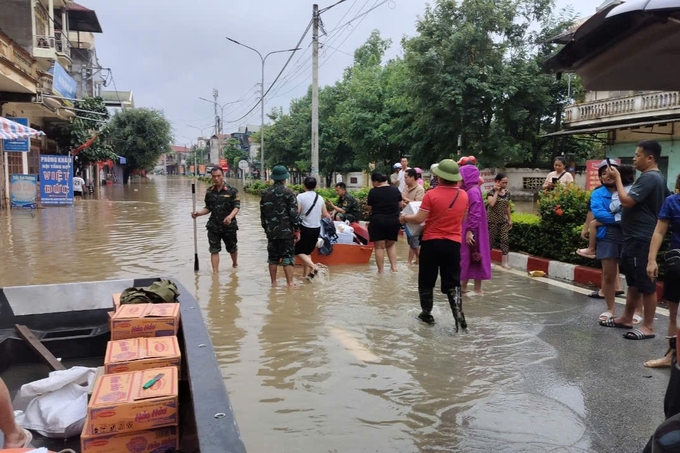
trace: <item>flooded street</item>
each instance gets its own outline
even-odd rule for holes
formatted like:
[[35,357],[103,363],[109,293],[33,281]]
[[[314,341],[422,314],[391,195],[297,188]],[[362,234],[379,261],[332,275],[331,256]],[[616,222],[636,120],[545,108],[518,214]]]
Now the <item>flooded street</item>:
[[[452,315],[443,295],[435,295],[435,327],[418,323],[417,268],[406,266],[407,245],[399,242],[399,273],[378,276],[374,265],[333,267],[328,283],[302,284],[296,289],[270,288],[266,262],[266,241],[259,219],[259,198],[243,194],[239,225],[239,268],[234,271],[224,250],[220,276],[211,275],[204,216],[198,219],[200,272],[194,273],[191,179],[161,177],[127,187],[106,186],[102,200],[82,200],[73,207],[41,209],[36,212],[0,212],[0,286],[9,286],[136,277],[175,277],[192,290],[201,304],[246,447],[249,452],[559,452],[639,452],[663,417],[663,399],[669,371],[644,369],[640,363],[663,352],[663,334],[648,342],[625,342],[617,330],[597,328],[595,320],[603,307],[572,291],[494,268],[494,281],[485,283],[485,296],[464,298],[470,333],[454,334]],[[205,184],[199,184],[197,206],[201,208]],[[656,332],[665,332],[667,319],[660,317]]]

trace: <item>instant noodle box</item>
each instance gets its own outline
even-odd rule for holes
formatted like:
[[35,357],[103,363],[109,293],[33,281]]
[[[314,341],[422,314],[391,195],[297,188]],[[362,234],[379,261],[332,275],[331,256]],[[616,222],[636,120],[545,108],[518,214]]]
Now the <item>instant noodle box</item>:
[[170,337],[137,338],[122,340],[114,340],[108,342],[104,363],[105,373],[109,374],[172,366],[180,368],[181,354],[176,336]]
[[[179,448],[178,427],[167,427],[130,433],[114,434],[109,434],[101,436],[92,436],[83,431],[81,438],[81,453],[153,453],[170,451],[174,451]],[[86,420],[86,427],[90,421]]]
[[95,383],[91,398],[88,404],[87,419],[83,432],[88,436],[94,436],[132,432],[178,425],[178,372],[176,367],[164,367],[132,372],[112,374],[100,376]]
[[[418,236],[422,234],[423,228],[421,224],[413,223],[406,223],[404,226],[410,236]],[[421,203],[420,201],[414,201],[407,203],[402,212],[407,215],[415,215],[419,210]]]
[[114,312],[117,311],[121,304],[120,303],[120,298],[122,293],[115,293],[117,294],[113,294],[112,298],[113,302],[113,310]]
[[111,339],[114,340],[143,337],[152,337],[173,336],[177,334],[179,323],[179,312],[180,308],[179,303],[175,303],[153,304],[150,303],[146,304],[124,304],[115,312],[111,319]]

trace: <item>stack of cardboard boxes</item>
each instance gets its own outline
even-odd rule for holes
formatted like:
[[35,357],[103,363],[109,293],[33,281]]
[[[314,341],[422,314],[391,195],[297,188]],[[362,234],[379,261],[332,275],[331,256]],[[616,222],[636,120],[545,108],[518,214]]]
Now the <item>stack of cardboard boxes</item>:
[[111,340],[107,347],[103,374],[96,378],[88,406],[88,415],[81,437],[81,448],[83,453],[116,453],[123,452],[146,453],[163,451],[179,448],[178,412],[178,389],[181,355],[176,335],[179,327],[179,303],[119,305],[120,294],[114,294],[114,312],[110,313]]

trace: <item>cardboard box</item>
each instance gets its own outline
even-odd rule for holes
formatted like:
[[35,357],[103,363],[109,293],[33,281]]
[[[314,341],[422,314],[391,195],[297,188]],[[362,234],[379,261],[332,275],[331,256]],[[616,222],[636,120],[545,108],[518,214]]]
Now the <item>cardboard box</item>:
[[[104,375],[99,378],[95,383],[91,398],[88,404],[87,419],[84,429],[84,433],[89,436],[132,432],[178,425],[178,373],[176,367],[166,367],[133,372]],[[160,373],[164,376],[148,389],[143,389],[144,385]]]
[[[179,442],[178,427],[174,427],[161,428],[130,433],[114,434],[109,434],[98,436],[92,436],[88,434],[84,430],[81,436],[81,453],[120,453],[124,452],[145,453],[150,453],[163,452],[179,448]],[[89,425],[89,420],[86,420],[85,426]]]
[[120,297],[122,293],[115,293],[117,294],[113,294],[112,298],[113,302],[113,306],[114,312],[117,311],[120,306]]
[[173,366],[179,369],[181,361],[181,354],[177,337],[138,338],[109,341],[107,347],[104,363],[105,373],[109,374]]
[[[404,225],[405,231],[406,229],[409,236],[418,236],[422,234],[423,228],[421,224],[411,223],[407,223]],[[418,211],[422,201],[412,201],[407,204],[404,208],[402,212],[407,215],[415,215]]]
[[149,337],[176,336],[178,330],[180,314],[180,303],[150,304],[124,304],[116,311],[111,320],[111,340],[118,340],[130,338]]

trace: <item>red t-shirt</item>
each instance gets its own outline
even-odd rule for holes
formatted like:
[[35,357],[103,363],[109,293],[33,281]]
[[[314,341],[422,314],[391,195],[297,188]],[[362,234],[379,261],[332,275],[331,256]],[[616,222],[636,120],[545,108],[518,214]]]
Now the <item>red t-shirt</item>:
[[[426,192],[419,209],[429,213],[426,220],[422,240],[445,239],[461,243],[462,237],[462,223],[469,204],[467,193],[459,187],[438,185],[436,188]],[[455,199],[453,206],[449,207]]]

